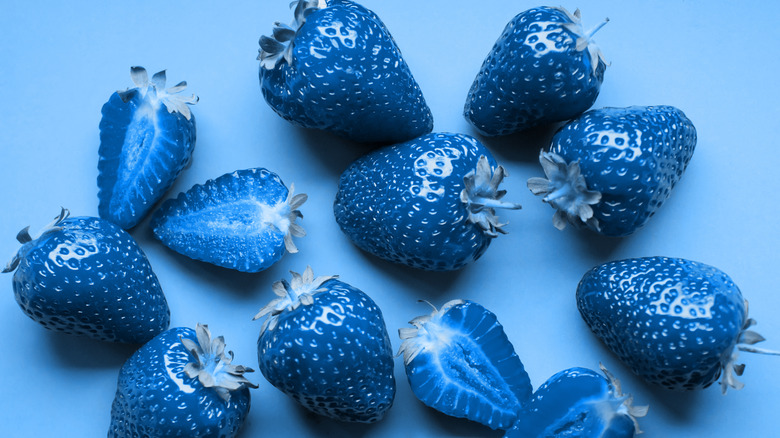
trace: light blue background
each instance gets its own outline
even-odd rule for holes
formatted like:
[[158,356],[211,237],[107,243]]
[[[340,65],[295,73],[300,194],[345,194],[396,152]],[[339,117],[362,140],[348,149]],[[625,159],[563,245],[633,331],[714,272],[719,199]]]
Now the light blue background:
[[[559,232],[551,225],[552,210],[528,192],[524,180],[542,173],[535,159],[551,133],[543,131],[484,141],[509,172],[507,198],[525,205],[522,211],[501,213],[511,223],[480,260],[458,273],[425,273],[392,265],[360,252],[343,236],[333,218],[332,205],[340,172],[363,150],[334,137],[296,129],[274,114],[261,97],[258,82],[257,40],[276,20],[291,21],[287,0],[235,1],[36,2],[3,0],[0,6],[0,254],[10,259],[18,247],[14,234],[26,224],[40,230],[64,205],[75,215],[97,215],[97,155],[100,108],[113,91],[131,86],[128,67],[139,64],[152,72],[167,68],[170,85],[184,79],[202,100],[193,109],[198,121],[198,139],[192,166],[181,175],[168,197],[229,171],[256,166],[269,168],[310,196],[301,222],[309,234],[296,242],[300,250],[261,274],[248,275],[213,267],[177,255],[152,238],[147,220],[132,231],[151,261],[170,303],[173,327],[208,323],[214,333],[223,334],[238,363],[256,367],[256,339],[261,323],[250,319],[272,297],[271,283],[311,264],[317,274],[334,274],[371,295],[383,310],[395,349],[400,345],[396,330],[429,308],[419,298],[439,305],[455,297],[475,300],[497,313],[536,387],[556,372],[572,366],[597,367],[600,360],[617,375],[638,403],[651,405],[648,416],[640,420],[647,437],[702,436],[776,436],[776,413],[780,402],[780,358],[744,354],[746,389],[722,396],[717,387],[694,393],[670,393],[639,381],[588,332],[576,309],[573,293],[582,274],[596,264],[619,258],[655,255],[684,257],[715,265],[729,273],[741,288],[769,348],[780,349],[780,294],[778,290],[778,140],[780,2],[751,2],[749,7],[725,1],[591,1],[586,4],[564,4],[572,10],[580,5],[586,28],[611,18],[596,38],[610,64],[596,107],[669,104],[682,108],[698,128],[699,142],[689,169],[671,197],[645,229],[626,239],[612,240],[571,229]],[[48,332],[22,314],[13,297],[10,274],[0,277],[0,348],[0,436],[105,437],[118,369],[132,353],[132,347],[95,342]],[[433,110],[436,131],[473,133],[461,115],[465,95],[486,54],[511,17],[537,3],[514,1],[364,0],[389,27]],[[371,426],[339,424],[309,415],[255,373],[251,414],[241,436],[501,436],[479,425],[443,416],[421,405],[409,390],[400,359],[396,363],[398,391],[394,406],[383,421]]]

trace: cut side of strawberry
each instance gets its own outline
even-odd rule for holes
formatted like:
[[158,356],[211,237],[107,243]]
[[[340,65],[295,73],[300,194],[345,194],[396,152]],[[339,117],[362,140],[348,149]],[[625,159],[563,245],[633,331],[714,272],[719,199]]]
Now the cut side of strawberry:
[[175,199],[167,200],[153,218],[152,225],[155,236],[171,249],[194,259],[245,272],[258,272],[265,269],[280,259],[286,252],[298,252],[292,238],[305,236],[303,228],[294,221],[303,216],[298,209],[308,199],[305,194],[294,195],[292,184],[289,191],[276,173],[260,168],[253,168],[229,173],[192,188]]
[[529,379],[519,358],[494,314],[478,304],[470,301],[456,300],[447,303],[439,310],[434,309],[432,314],[418,317],[409,322],[415,327],[399,329],[399,334],[403,341],[399,354],[403,354],[408,379],[413,392],[423,403],[448,415],[464,418],[481,423],[494,429],[506,429],[512,426],[522,403],[530,398],[532,389]]

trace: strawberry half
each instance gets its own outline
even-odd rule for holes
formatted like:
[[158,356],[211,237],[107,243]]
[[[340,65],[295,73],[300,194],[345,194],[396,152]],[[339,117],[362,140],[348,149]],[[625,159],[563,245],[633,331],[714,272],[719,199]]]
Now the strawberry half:
[[494,429],[508,429],[515,423],[520,406],[531,397],[532,387],[524,367],[494,314],[475,302],[454,299],[430,314],[415,318],[410,322],[415,328],[401,328],[398,333],[403,342],[399,351],[403,356],[408,381],[415,396],[425,404],[448,415],[467,419],[481,423]]
[[185,166],[189,164],[195,144],[196,135],[195,120],[188,106],[198,102],[197,96],[183,96],[179,94],[187,85],[185,81],[165,90],[166,71],[157,72],[150,80],[144,67],[132,67],[130,75],[136,87],[114,93],[103,107],[100,125],[99,172],[98,180],[99,216],[126,229],[132,228],[145,217],[154,205],[166,193]]

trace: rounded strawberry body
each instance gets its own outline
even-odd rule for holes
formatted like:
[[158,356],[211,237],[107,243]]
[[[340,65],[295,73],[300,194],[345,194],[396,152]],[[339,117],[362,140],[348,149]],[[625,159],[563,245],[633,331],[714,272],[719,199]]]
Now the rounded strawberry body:
[[401,328],[398,335],[404,340],[398,354],[403,354],[406,373],[411,388],[416,397],[425,404],[445,414],[478,422],[494,429],[508,429],[514,424],[520,405],[530,398],[532,389],[530,381],[519,358],[494,314],[473,301],[453,300],[428,315],[419,316],[409,321],[415,328]]
[[288,190],[278,175],[264,168],[251,168],[226,174],[200,185],[196,185],[176,198],[167,200],[153,216],[152,225],[155,236],[169,248],[194,259],[245,272],[260,272],[275,263],[287,252],[298,252],[291,237],[301,237],[306,233],[295,221],[303,216],[298,209],[307,199],[305,194],[293,195],[293,186]]
[[269,382],[312,412],[342,421],[370,423],[380,420],[392,405],[395,394],[393,353],[381,311],[370,297],[361,291],[332,277],[314,277],[309,267],[302,276],[293,272],[292,285],[285,281],[276,283],[273,288],[280,298],[273,301],[258,314],[257,318],[270,313],[262,328],[258,341],[258,357],[260,370]]
[[630,438],[640,432],[636,418],[646,415],[647,407],[633,407],[631,396],[622,394],[619,382],[602,366],[602,370],[606,377],[590,369],[577,367],[568,369],[555,374],[536,390],[531,398],[519,411],[517,423],[505,434],[505,438],[581,437],[594,438]]
[[577,306],[584,320],[594,333],[625,363],[639,376],[649,382],[673,390],[689,390],[707,388],[720,377],[723,391],[729,386],[738,388],[742,385],[733,377],[742,373],[743,365],[735,365],[738,351],[764,352],[751,345],[764,339],[748,328],[756,322],[748,318],[746,302],[739,289],[728,275],[716,268],[701,263],[678,258],[646,257],[609,262],[594,268],[584,275],[577,288]]
[[99,214],[101,218],[111,221],[125,229],[131,228],[143,219],[155,204],[167,191],[190,160],[195,144],[196,135],[195,120],[187,105],[197,102],[196,96],[186,97],[178,95],[186,86],[186,81],[165,90],[165,71],[161,71],[149,79],[146,70],[141,67],[132,67],[131,75],[136,87],[114,93],[103,107],[100,125],[99,172],[98,180]]
[[37,238],[30,237],[26,227],[17,237],[23,245],[3,272],[14,272],[13,287],[17,303],[28,316],[50,330],[113,342],[144,343],[167,328],[170,318],[168,305],[155,275],[145,255],[132,237],[119,227],[105,220],[91,217],[68,217],[68,212],[64,209],[60,216]]
[[472,137],[458,134],[437,133],[423,136],[411,141],[386,147],[363,156],[350,165],[341,176],[334,206],[335,217],[342,230],[359,248],[387,260],[426,270],[455,270],[480,257],[488,247],[492,239],[504,231],[495,214],[495,208],[521,208],[518,204],[500,201],[506,191],[497,189],[506,173],[482,144]]
[[433,118],[420,90],[392,37],[376,14],[360,5],[348,0],[299,0],[292,3],[295,8],[295,20],[290,27],[277,23],[272,37],[262,37],[260,41],[260,82],[263,95],[270,106],[281,116],[299,126],[326,130],[358,142],[369,143],[394,143],[410,139],[431,131],[433,126]]
[[212,339],[206,325],[199,325],[195,330],[179,327],[165,331],[140,348],[120,369],[115,397],[111,411],[111,420],[108,433],[109,438],[167,437],[213,438],[232,438],[237,436],[250,408],[250,395],[248,387],[257,387],[242,376],[252,369],[231,364],[233,352],[225,352],[225,345],[223,337]]
[[540,161],[548,178],[533,178],[528,181],[529,188],[557,210],[553,223],[561,230],[568,222],[577,226],[586,225],[598,233],[609,236],[626,236],[641,228],[669,197],[673,188],[681,178],[693,154],[697,139],[695,127],[682,111],[672,106],[606,108],[589,111],[567,124],[554,136],[549,153],[541,152]]
[[586,33],[581,25],[579,10],[572,14],[562,8],[552,7],[539,7],[520,13],[509,22],[485,60],[468,94],[464,111],[465,118],[482,134],[492,136],[509,134],[546,123],[568,120],[580,114],[592,106],[599,93],[606,66],[600,51],[590,39],[597,29]]

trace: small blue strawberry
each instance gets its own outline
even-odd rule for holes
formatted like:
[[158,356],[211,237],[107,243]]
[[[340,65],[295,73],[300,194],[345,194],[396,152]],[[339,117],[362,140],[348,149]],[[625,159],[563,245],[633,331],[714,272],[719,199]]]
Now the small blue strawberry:
[[335,217],[343,232],[360,248],[381,258],[413,267],[428,270],[456,270],[479,258],[498,234],[505,232],[495,213],[496,208],[519,209],[521,205],[500,201],[507,191],[498,188],[507,173],[502,166],[498,166],[489,151],[473,137],[458,134],[434,133],[400,144],[389,146],[372,152],[356,160],[341,176],[334,206]]
[[258,343],[258,357],[260,369],[270,383],[314,413],[342,421],[368,423],[379,421],[392,405],[395,394],[394,361],[389,338],[381,311],[371,298],[360,290],[338,280],[333,276],[314,277],[312,269],[308,266],[303,275],[292,272],[291,284],[284,280],[275,283],[272,288],[279,297],[268,304],[256,315],[255,319],[268,315],[261,328]]
[[99,170],[98,182],[99,212],[100,217],[111,221],[125,229],[131,228],[140,222],[171,186],[182,170],[190,161],[196,138],[195,120],[188,106],[197,102],[198,98],[194,96],[187,97],[177,94],[186,88],[186,81],[165,90],[166,71],[157,72],[150,80],[145,68],[132,66],[130,75],[136,87],[114,93],[103,107],[100,125]]
[[305,235],[303,228],[295,221],[303,216],[298,209],[308,198],[305,194],[293,195],[293,184],[288,190],[278,175],[262,167],[236,171],[223,175],[202,185],[196,185],[176,198],[167,200],[153,216],[152,225],[154,234],[163,244],[180,253],[194,259],[245,272],[260,272],[276,262],[287,252],[294,253],[298,251],[291,237],[301,237]]
[[415,396],[425,404],[448,415],[475,421],[495,429],[508,429],[515,423],[521,404],[530,399],[532,391],[530,380],[496,316],[482,306],[472,301],[454,300],[446,303],[439,311],[435,307],[431,314],[417,317],[410,321],[414,328],[403,328],[398,331],[403,342],[399,351],[403,356],[408,381]]
[[632,406],[632,396],[622,394],[620,382],[601,365],[604,376],[590,369],[576,367],[565,370],[554,375],[535,391],[531,399],[522,406],[516,424],[505,434],[505,438],[536,438],[559,437],[602,438],[630,438],[641,432],[636,418],[645,416],[648,410],[646,406]]
[[408,140],[432,131],[433,118],[419,87],[388,30],[376,14],[357,3],[347,0],[294,0],[291,5],[294,9],[295,19],[289,27],[276,21],[272,36],[260,37],[260,86],[266,101],[277,114],[296,125],[329,131],[357,142],[366,143],[394,143]]
[[539,7],[520,13],[510,21],[488,55],[471,87],[465,105],[464,116],[482,134],[492,136],[509,134],[547,123],[567,120],[577,116],[592,106],[599,93],[606,67],[601,51],[592,40],[593,36],[606,22],[587,32],[582,27],[579,9],[572,14],[560,7]]
[[552,221],[558,229],[563,229],[568,222],[576,226],[586,226],[600,234],[608,236],[626,236],[641,228],[669,197],[672,190],[682,176],[693,154],[697,139],[695,127],[682,111],[672,106],[634,107],[624,108],[606,108],[589,111],[566,125],[554,136],[549,152],[542,152],[539,158],[547,178],[531,178],[528,182],[529,189],[557,210]]
[[18,233],[17,240],[23,245],[3,272],[13,272],[13,287],[17,303],[28,316],[48,329],[74,335],[81,335],[100,340],[129,343],[144,343],[168,328],[170,318],[168,304],[147,258],[133,238],[121,228],[106,220],[90,217],[69,217],[69,212],[63,209],[59,216],[36,237],[30,235],[27,227]]
[[730,277],[719,269],[701,263],[683,259],[662,257],[645,257],[609,262],[596,267],[585,274],[577,287],[577,305],[584,320],[591,329],[614,353],[639,376],[651,383],[673,390],[694,390],[708,387],[719,378],[723,393],[730,387],[740,389],[743,385],[733,376],[742,374],[745,365],[735,363],[739,351],[773,354],[779,353],[758,349],[752,345],[765,339],[749,328],[756,322],[748,316],[747,303]]
[[112,407],[108,438],[173,437],[206,438],[232,438],[237,436],[250,408],[250,396],[249,387],[258,388],[243,375],[253,369],[232,364],[233,352],[226,350],[223,336],[212,339],[208,326],[198,324],[195,330],[181,327],[165,331],[137,350],[120,369],[115,397]]

